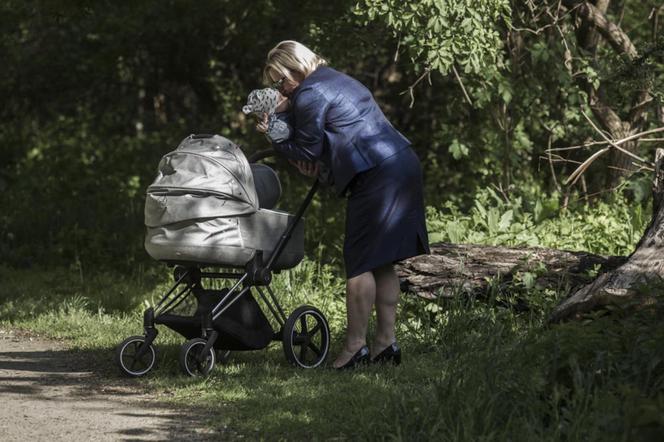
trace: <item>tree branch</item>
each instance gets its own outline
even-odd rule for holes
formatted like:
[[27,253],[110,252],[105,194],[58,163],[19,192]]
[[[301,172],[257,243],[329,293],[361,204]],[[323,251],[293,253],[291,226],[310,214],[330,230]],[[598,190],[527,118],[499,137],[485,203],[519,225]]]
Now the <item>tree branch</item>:
[[[601,36],[592,22],[583,20],[579,28],[579,42],[583,48],[595,56],[597,48],[599,44]],[[594,5],[598,12],[605,15],[609,6],[610,0],[596,0]]]
[[608,138],[593,122],[582,110],[581,113],[585,118],[596,131],[613,147],[623,153],[645,164],[652,166],[655,166],[651,161],[646,160],[619,146],[613,141]]
[[413,84],[408,87],[408,89],[400,93],[400,95],[407,93],[409,93],[411,101],[409,107],[412,108],[414,104],[415,100],[414,93],[414,89],[417,85],[420,82],[426,77],[428,76],[429,82],[431,85],[431,77],[430,79],[431,67],[427,66],[422,74]]
[[[664,127],[659,127],[628,136],[619,140],[614,141],[615,145],[619,145],[632,140],[638,139],[642,142],[653,142],[664,141],[664,139],[656,138],[641,138],[654,133],[664,132]],[[548,149],[544,152],[553,152],[562,151],[575,150],[596,145],[608,144],[607,141],[593,141],[578,145],[559,148],[554,148]]]
[[636,48],[629,37],[620,27],[609,21],[605,14],[591,3],[586,1],[572,0],[562,0],[562,4],[568,8],[576,8],[576,14],[584,21],[594,26],[597,30],[618,53],[627,55],[631,60],[635,59],[638,55]]
[[588,103],[595,117],[599,120],[603,127],[615,136],[617,136],[625,131],[623,127],[623,122],[619,115],[609,106],[602,99],[599,91],[591,87],[588,89]]
[[470,105],[473,106],[472,100],[471,99],[465,88],[463,83],[454,65],[452,65],[452,68],[455,76],[464,94],[465,98]]

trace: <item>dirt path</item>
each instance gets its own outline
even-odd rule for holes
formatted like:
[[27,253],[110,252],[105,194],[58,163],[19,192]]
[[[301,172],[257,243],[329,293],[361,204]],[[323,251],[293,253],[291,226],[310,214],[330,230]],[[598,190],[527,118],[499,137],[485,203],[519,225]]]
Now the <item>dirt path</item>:
[[154,396],[138,391],[134,382],[97,374],[90,370],[90,364],[84,354],[68,351],[61,343],[29,336],[21,333],[0,329],[0,441],[46,440],[65,441],[80,440],[111,441],[184,440],[193,441],[222,439],[222,435],[209,433],[191,410],[181,412],[162,406]]

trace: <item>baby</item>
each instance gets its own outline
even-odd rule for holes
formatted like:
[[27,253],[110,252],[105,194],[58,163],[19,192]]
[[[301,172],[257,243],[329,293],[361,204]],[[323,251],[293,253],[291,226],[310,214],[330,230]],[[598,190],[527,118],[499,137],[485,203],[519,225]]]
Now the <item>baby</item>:
[[248,96],[247,103],[242,109],[244,114],[254,114],[257,118],[262,119],[262,113],[268,114],[268,128],[266,135],[271,142],[280,143],[290,138],[292,131],[291,127],[284,121],[278,118],[276,113],[283,112],[287,109],[289,104],[287,99],[280,94],[277,90],[270,88],[252,90]]
[[[293,130],[287,122],[277,117],[276,113],[280,113],[288,110],[289,101],[275,89],[268,88],[251,91],[248,97],[247,103],[242,109],[243,113],[247,114],[253,114],[260,120],[263,118],[262,113],[268,114],[268,128],[264,135],[272,142],[280,143],[290,138]],[[333,178],[331,172],[321,160],[316,162],[319,168],[319,174],[318,179],[324,184],[331,186],[333,185]]]

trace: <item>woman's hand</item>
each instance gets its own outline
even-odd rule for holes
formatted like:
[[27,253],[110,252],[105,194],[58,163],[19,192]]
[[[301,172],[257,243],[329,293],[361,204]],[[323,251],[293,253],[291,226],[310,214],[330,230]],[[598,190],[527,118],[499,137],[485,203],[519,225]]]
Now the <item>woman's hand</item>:
[[261,118],[258,122],[256,126],[256,130],[261,133],[266,133],[268,129],[268,127],[269,117],[267,113],[262,113],[262,117],[259,118]]
[[319,166],[318,164],[306,161],[299,161],[289,160],[289,162],[297,168],[299,172],[306,176],[311,177],[317,177],[319,173]]

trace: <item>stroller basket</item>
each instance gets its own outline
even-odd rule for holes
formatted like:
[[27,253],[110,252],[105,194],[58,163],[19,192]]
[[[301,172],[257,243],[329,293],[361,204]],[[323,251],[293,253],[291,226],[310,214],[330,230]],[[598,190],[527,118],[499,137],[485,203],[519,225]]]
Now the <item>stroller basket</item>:
[[[249,293],[245,293],[211,324],[219,332],[219,336],[214,344],[214,348],[226,350],[253,350],[265,348],[271,341],[274,333],[267,318],[254,298]],[[165,314],[155,318],[155,323],[165,325],[188,339],[192,339],[200,336],[206,315],[226,295],[229,290],[210,290],[200,288],[192,290],[198,302],[198,308],[193,316],[184,316],[172,314]]]

